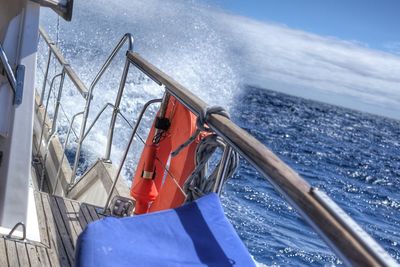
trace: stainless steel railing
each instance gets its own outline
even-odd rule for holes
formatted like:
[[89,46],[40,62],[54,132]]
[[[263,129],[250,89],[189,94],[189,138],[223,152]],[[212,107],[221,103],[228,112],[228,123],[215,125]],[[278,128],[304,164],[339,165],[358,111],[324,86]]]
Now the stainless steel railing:
[[[72,176],[70,180],[71,185],[75,184],[76,177],[76,173],[78,166],[81,150],[82,145],[85,135],[87,135],[86,130],[86,126],[91,104],[92,96],[95,87],[98,82],[124,44],[127,42],[128,44],[128,51],[132,51],[134,42],[133,37],[129,34],[125,34],[119,42],[105,62],[100,70],[89,87],[88,96],[90,96],[86,98],[86,103],[84,111],[82,124],[79,137],[77,149],[72,172]],[[129,65],[127,59],[125,65],[123,72],[119,88],[115,102],[111,121],[109,131],[107,142],[106,153],[104,159],[109,161],[110,159],[111,148],[114,129],[116,118],[119,111],[119,107],[125,85],[127,74],[129,69]]]
[[[119,109],[130,65],[128,59],[126,60],[115,102],[114,104],[108,103],[104,106],[102,110],[97,114],[95,119],[90,126],[86,129],[92,101],[94,90],[99,81],[125,43],[127,43],[127,52],[132,51],[134,41],[132,36],[128,33],[123,36],[105,62],[99,71],[88,89],[86,87],[66,60],[57,46],[50,38],[43,28],[40,27],[39,32],[41,37],[45,42],[49,48],[47,62],[44,74],[44,80],[41,91],[39,105],[43,105],[46,90],[46,86],[48,79],[50,63],[53,55],[62,67],[62,72],[51,79],[50,91],[52,90],[52,85],[56,76],[61,78],[52,120],[52,125],[50,129],[50,137],[55,132],[60,107],[62,107],[61,101],[65,78],[67,75],[73,83],[75,87],[81,94],[85,101],[85,107],[82,113],[83,117],[77,142],[78,143],[74,161],[72,165],[72,173],[70,179],[70,187],[75,183],[82,146],[85,139],[106,108],[112,107],[113,110],[108,132],[107,144],[105,154],[103,158],[106,161],[110,161],[110,157],[116,119],[119,114],[127,121]],[[47,107],[49,102],[47,98],[45,106],[46,110],[44,115],[47,115]],[[39,143],[42,142],[44,128],[42,126],[42,131]],[[48,97],[50,97],[50,92]]]
[[[228,144],[229,149],[223,153],[228,153],[230,149],[234,149],[259,171],[285,198],[316,231],[346,264],[354,266],[399,266],[381,246],[372,238],[323,192],[313,187],[309,184],[265,146],[244,130],[224,116],[211,114],[206,122],[211,129],[216,133]],[[117,114],[130,63],[165,89],[166,93],[173,96],[195,114],[198,115],[206,110],[207,104],[191,92],[133,51],[131,45],[127,51],[124,71],[122,75],[114,112]],[[84,113],[85,124],[90,107],[90,101],[94,87],[109,64],[124,41],[122,39],[102,68],[90,87]],[[82,127],[79,141],[83,140],[86,132]],[[113,133],[109,131],[108,141],[112,141]],[[115,118],[110,122],[110,128],[114,128]],[[132,135],[132,140],[137,128],[137,123]],[[107,208],[112,192],[111,192],[105,208]],[[107,145],[106,157],[110,150]],[[128,149],[126,149],[124,157],[126,157]],[[78,155],[75,160],[75,164],[77,164]],[[123,168],[121,164],[119,171]],[[225,171],[221,168],[220,172]]]

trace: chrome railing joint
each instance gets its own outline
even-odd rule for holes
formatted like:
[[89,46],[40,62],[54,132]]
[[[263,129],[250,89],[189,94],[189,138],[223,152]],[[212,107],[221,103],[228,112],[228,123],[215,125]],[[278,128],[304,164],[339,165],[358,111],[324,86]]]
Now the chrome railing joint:
[[3,67],[7,79],[10,85],[11,89],[13,93],[13,105],[19,105],[22,103],[22,99],[24,82],[25,70],[25,66],[23,65],[17,65],[16,68],[15,75],[11,67],[6,54],[1,44],[0,45],[0,62]]

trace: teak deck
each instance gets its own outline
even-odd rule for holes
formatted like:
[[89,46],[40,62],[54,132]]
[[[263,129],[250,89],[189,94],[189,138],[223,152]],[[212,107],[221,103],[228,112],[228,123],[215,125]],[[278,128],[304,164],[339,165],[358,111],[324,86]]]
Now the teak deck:
[[24,266],[74,266],[75,249],[76,241],[78,236],[88,223],[103,217],[98,212],[94,206],[88,204],[82,203],[41,192],[34,192],[38,218],[41,242],[25,241],[20,241],[13,239],[8,239],[3,236],[0,239],[0,266]]

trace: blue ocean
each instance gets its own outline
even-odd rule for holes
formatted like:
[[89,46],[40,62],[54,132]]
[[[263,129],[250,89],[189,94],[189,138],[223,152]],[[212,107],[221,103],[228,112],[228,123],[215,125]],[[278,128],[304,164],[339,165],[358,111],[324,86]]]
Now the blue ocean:
[[[400,262],[400,121],[277,92],[273,86],[249,86],[257,83],[246,74],[257,71],[245,66],[248,47],[242,47],[222,25],[225,17],[215,15],[213,11],[194,1],[165,1],[90,0],[76,1],[73,22],[65,23],[46,9],[42,10],[41,22],[84,82],[89,85],[114,46],[125,32],[131,32],[135,39],[135,50],[162,70],[212,105],[221,105],[229,110],[232,120],[268,147],[312,185],[323,190],[332,198],[387,250],[396,260]],[[298,214],[249,163],[242,159],[240,166],[233,178],[226,184],[222,197],[222,201],[227,215],[251,253],[260,266],[334,266],[343,264],[310,227],[302,220]],[[133,122],[142,106],[149,99],[162,96],[162,89],[132,69],[129,76],[120,110]],[[108,102],[114,101],[123,65],[123,52],[94,90],[93,105],[89,119],[93,120],[98,111]],[[104,153],[110,112],[105,112],[84,144],[80,167],[81,173]],[[64,115],[70,116],[84,109],[84,101],[68,79],[62,100],[63,109],[59,126],[60,140],[64,142],[69,123]],[[114,163],[118,164],[131,131],[121,119],[117,124],[111,157]],[[124,175],[129,185],[137,155],[141,148],[140,143],[133,145]],[[38,77],[38,88],[43,75],[47,52],[42,41],[39,46]],[[67,147],[70,162],[74,157],[76,144],[72,137]],[[52,60],[50,75],[56,75],[61,69]],[[276,75],[271,69],[258,69],[265,77]],[[144,136],[153,117],[149,116],[144,119],[148,126],[139,130]],[[261,58],[247,59],[257,65]],[[262,62],[266,67],[270,63],[268,58]],[[74,127],[78,130],[79,120]],[[292,92],[289,86],[285,92]]]
[[[400,129],[400,121],[390,119],[288,95],[260,88],[246,86],[236,97],[233,120],[267,146],[312,185],[322,189],[332,198],[389,252],[396,260],[400,259]],[[314,232],[282,198],[265,179],[261,177],[249,164],[242,159],[240,168],[234,178],[228,182],[223,197],[225,208],[230,219],[251,253],[257,261],[268,265],[295,266],[322,266],[341,265],[340,261]]]

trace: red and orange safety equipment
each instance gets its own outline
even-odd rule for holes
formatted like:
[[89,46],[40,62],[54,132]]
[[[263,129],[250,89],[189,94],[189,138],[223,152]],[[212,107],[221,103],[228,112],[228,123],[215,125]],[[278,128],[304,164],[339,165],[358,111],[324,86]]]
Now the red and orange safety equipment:
[[[164,172],[171,153],[196,132],[196,116],[177,100],[171,96],[169,100],[163,117],[157,117],[150,131],[136,171],[131,189],[131,195],[136,201],[135,210],[135,214],[142,214],[151,211],[156,211],[180,206],[184,202],[185,197],[181,189],[188,176],[192,173],[195,167],[195,151],[200,137],[180,151],[178,155],[170,159],[168,172]],[[160,121],[165,125],[165,119],[169,119],[169,125],[163,129],[157,128]]]

